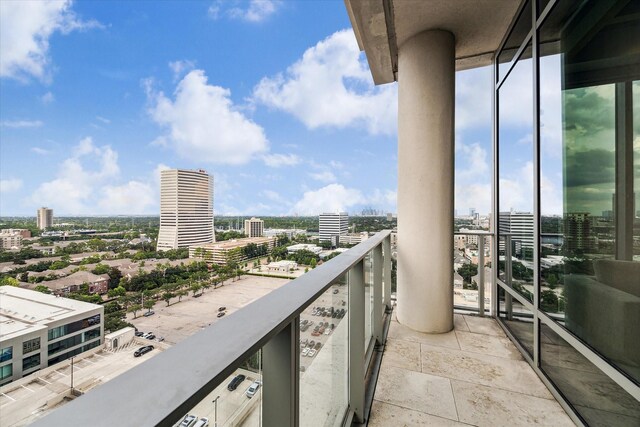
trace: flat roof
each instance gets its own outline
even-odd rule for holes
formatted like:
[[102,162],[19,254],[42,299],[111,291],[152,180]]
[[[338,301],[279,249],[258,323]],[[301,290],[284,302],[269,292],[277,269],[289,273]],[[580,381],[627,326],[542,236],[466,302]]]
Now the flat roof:
[[244,246],[252,243],[259,244],[267,243],[275,239],[274,237],[254,237],[252,238],[244,238],[236,239],[214,243],[205,244],[197,245],[192,245],[191,248],[200,248],[213,250],[214,249],[232,249],[238,247]]
[[52,322],[58,321],[80,313],[89,311],[101,307],[98,305],[46,294],[39,292],[11,286],[2,286],[0,290],[0,341],[7,340],[23,334],[45,328]]

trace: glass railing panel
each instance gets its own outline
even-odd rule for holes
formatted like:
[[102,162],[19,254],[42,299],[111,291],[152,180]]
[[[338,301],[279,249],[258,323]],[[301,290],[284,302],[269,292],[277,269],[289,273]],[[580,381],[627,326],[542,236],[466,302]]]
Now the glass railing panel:
[[[242,363],[231,375],[181,418],[176,426],[186,425],[191,426],[199,425],[203,426],[235,426],[258,427],[262,425],[262,374],[261,351],[258,351]],[[195,420],[191,424],[189,420]]]
[[346,274],[336,281],[300,315],[300,346],[299,350],[300,364],[299,406],[301,425],[326,426],[341,425],[348,406],[348,378],[349,300],[349,287]]
[[364,273],[365,301],[364,308],[365,320],[364,351],[366,351],[372,338],[373,329],[373,306],[374,302],[373,279],[373,253],[371,251],[364,259]]

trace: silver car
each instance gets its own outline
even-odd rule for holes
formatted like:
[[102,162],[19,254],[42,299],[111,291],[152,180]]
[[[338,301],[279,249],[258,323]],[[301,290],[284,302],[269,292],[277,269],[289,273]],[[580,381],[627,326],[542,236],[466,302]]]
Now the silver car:
[[261,381],[257,380],[253,382],[247,390],[246,393],[247,397],[251,398],[256,394],[258,390],[261,385]]

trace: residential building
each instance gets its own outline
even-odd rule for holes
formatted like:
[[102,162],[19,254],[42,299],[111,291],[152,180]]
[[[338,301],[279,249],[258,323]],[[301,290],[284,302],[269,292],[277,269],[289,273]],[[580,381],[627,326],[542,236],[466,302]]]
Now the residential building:
[[292,240],[295,236],[302,235],[307,235],[307,231],[303,229],[264,229],[264,237],[277,237],[283,235]]
[[264,221],[258,218],[252,217],[252,218],[244,221],[244,232],[246,236],[251,238],[254,237],[264,237]]
[[31,287],[35,287],[37,285],[44,285],[55,295],[63,296],[80,291],[83,285],[87,285],[89,294],[104,294],[108,292],[109,279],[109,275],[105,274],[101,275],[96,275],[88,271],[77,271],[77,272],[54,280],[46,281],[31,285]]
[[0,234],[18,234],[23,238],[31,238],[31,231],[27,229],[15,229],[12,228],[8,229],[2,229],[0,230]]
[[586,212],[572,212],[566,214],[564,220],[564,242],[566,251],[572,253],[576,251],[587,252],[593,251],[596,247],[596,241],[595,237],[592,233],[592,219],[590,214]]
[[42,207],[37,210],[37,227],[41,230],[45,230],[45,229],[53,227],[53,209],[45,207]]
[[362,232],[360,233],[349,233],[345,235],[339,235],[339,244],[354,245],[360,243],[365,240],[369,237],[369,232]]
[[160,227],[157,245],[157,250],[168,250],[215,242],[213,202],[213,176],[202,170],[169,169],[161,171],[160,196]]
[[202,258],[207,262],[223,265],[230,261],[241,262],[248,258],[243,249],[249,245],[253,244],[259,247],[263,247],[263,253],[266,255],[275,245],[277,239],[273,237],[256,237],[237,239],[208,244],[189,246],[189,258]]
[[103,316],[105,310],[102,306],[59,297],[17,287],[3,286],[0,290],[0,385],[7,383],[96,347],[102,345],[104,333]]
[[347,212],[342,212],[340,213],[324,213],[319,216],[319,241],[326,241],[331,242],[336,247],[339,241],[339,236],[346,235],[348,232],[348,226],[349,218]]
[[268,272],[280,272],[289,273],[297,269],[299,265],[295,261],[287,260],[280,260],[282,261],[277,261],[269,263],[266,267]]
[[21,249],[23,237],[22,234],[12,229],[4,229],[0,231],[0,250],[17,250]]

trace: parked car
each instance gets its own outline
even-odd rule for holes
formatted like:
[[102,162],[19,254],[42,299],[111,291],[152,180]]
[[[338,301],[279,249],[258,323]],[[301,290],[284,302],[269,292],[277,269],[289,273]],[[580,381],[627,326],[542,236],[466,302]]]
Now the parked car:
[[154,348],[154,346],[150,345],[148,346],[144,346],[140,348],[136,351],[134,353],[134,357],[139,357],[153,350]]
[[333,294],[336,294],[340,291],[338,289],[334,289],[333,292]]
[[303,356],[307,356],[310,350],[310,347],[309,349],[308,347],[303,349],[301,355]]
[[180,424],[179,423],[179,427],[193,427],[196,421],[197,421],[197,417],[193,415],[187,414]]
[[251,398],[256,394],[258,390],[261,385],[261,381],[257,380],[255,380],[247,390],[246,393],[247,397]]
[[308,357],[314,357],[317,351],[314,349],[310,349],[308,355]]
[[320,349],[322,345],[320,342],[317,342],[314,348],[316,350],[320,350]]
[[222,317],[226,314],[223,310],[223,312],[219,312],[217,315],[218,318]]
[[148,317],[154,315],[155,313],[152,309],[151,311],[146,312],[142,315],[145,317]]
[[144,334],[143,333],[142,338],[147,338],[151,335],[153,335],[153,332],[148,332]]
[[245,375],[239,374],[234,377],[230,382],[227,387],[229,391],[233,391],[246,379]]
[[194,427],[207,427],[209,424],[209,419],[205,417],[201,417],[193,426]]
[[221,312],[226,310],[226,307],[224,306],[220,306],[222,307],[219,307],[218,311]]
[[136,337],[142,337],[145,333],[141,331],[136,331],[135,334]]
[[146,339],[151,340],[153,340],[157,337],[153,334],[149,335],[146,338]]
[[316,342],[313,340],[312,340],[308,343],[308,348],[309,346],[311,348],[315,346]]

